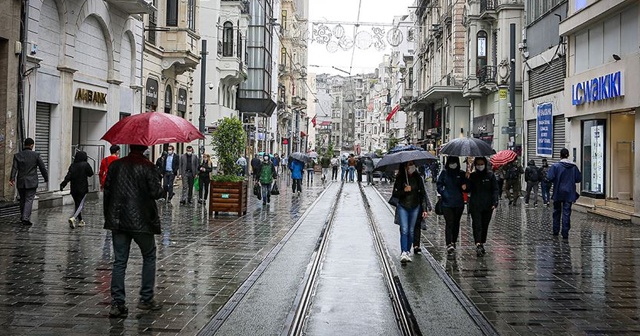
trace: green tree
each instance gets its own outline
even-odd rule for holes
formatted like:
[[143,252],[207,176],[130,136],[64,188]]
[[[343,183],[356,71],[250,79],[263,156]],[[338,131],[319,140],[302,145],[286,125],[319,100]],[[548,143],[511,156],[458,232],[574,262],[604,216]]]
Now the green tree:
[[392,136],[393,137],[390,137],[388,142],[387,151],[388,151],[397,146],[399,142],[399,139],[396,138]]
[[333,144],[331,143],[329,143],[327,151],[329,156],[332,157],[335,155],[334,150]]
[[222,171],[224,175],[224,180],[234,180],[239,167],[235,162],[243,153],[246,142],[246,134],[244,131],[242,122],[238,118],[232,117],[226,117],[219,122],[217,128],[212,134],[211,146],[212,144],[214,153],[218,158],[218,166]]

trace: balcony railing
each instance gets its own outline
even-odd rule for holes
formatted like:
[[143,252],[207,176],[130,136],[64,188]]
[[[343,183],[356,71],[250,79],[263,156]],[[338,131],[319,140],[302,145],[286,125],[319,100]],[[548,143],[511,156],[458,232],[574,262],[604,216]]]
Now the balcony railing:
[[487,65],[482,67],[477,71],[477,75],[479,83],[479,84],[483,85],[489,83],[496,83],[497,66],[491,66]]
[[497,7],[498,0],[481,0],[480,3],[480,12],[481,14],[488,11],[495,11]]

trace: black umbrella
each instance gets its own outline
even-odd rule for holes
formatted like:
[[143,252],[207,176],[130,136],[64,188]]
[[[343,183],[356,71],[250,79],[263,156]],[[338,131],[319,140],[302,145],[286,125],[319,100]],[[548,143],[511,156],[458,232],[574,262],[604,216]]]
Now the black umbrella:
[[452,140],[443,146],[439,154],[454,156],[462,156],[460,157],[468,156],[475,157],[492,155],[496,153],[494,149],[490,145],[484,141],[476,138],[464,137],[466,138],[457,138]]
[[370,152],[368,153],[363,155],[363,157],[368,158],[374,159],[376,158],[380,158],[380,156],[379,156],[374,152]]
[[396,146],[390,150],[389,151],[388,153],[396,153],[402,151],[408,151],[413,150],[424,151],[424,149],[420,147],[418,147],[414,145],[403,145],[399,146]]
[[311,157],[308,155],[301,152],[295,152],[291,154],[290,153],[290,157],[296,160],[303,162],[307,162],[311,160]]
[[395,153],[385,155],[376,165],[376,170],[382,170],[390,168],[395,169],[402,163],[405,163],[409,161],[413,161],[418,166],[423,165],[432,160],[437,160],[437,158],[432,154],[430,152],[413,150],[414,151],[403,151]]

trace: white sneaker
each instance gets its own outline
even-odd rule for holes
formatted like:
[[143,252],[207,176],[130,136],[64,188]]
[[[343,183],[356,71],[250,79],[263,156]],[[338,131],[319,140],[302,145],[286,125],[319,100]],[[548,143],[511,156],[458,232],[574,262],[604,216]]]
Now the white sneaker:
[[70,225],[70,228],[75,228],[76,226],[76,219],[74,217],[70,217],[68,221]]
[[407,252],[402,252],[400,258],[400,262],[404,264],[404,263],[408,262],[410,258],[409,257]]
[[78,227],[84,227],[86,224],[84,220],[80,220],[78,224]]
[[410,252],[405,252],[406,254],[406,258],[408,262],[412,262],[412,259],[410,254],[408,253]]

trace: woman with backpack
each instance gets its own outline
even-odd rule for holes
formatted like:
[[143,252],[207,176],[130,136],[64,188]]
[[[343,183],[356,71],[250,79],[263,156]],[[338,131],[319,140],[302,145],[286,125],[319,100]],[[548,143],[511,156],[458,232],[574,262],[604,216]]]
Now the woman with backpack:
[[441,198],[442,209],[445,220],[445,236],[448,254],[453,254],[455,251],[460,229],[460,222],[464,209],[464,202],[463,193],[467,188],[467,180],[464,173],[460,168],[460,161],[458,157],[452,156],[448,156],[446,162],[444,169],[439,175],[437,183],[437,191]]
[[469,190],[470,194],[469,201],[469,210],[472,220],[473,233],[477,256],[483,256],[486,252],[484,247],[487,237],[488,227],[492,217],[493,211],[498,206],[498,201],[499,189],[497,179],[487,166],[487,160],[483,157],[476,157],[473,164],[475,169],[469,176]]
[[67,183],[71,182],[71,194],[74,201],[75,209],[74,215],[68,219],[71,228],[80,227],[85,226],[85,222],[82,218],[81,212],[84,205],[84,201],[85,197],[88,192],[88,178],[94,175],[94,171],[87,161],[88,157],[86,152],[82,151],[79,151],[75,153],[74,161],[70,166],[66,175],[60,186],[61,191],[66,187]]

